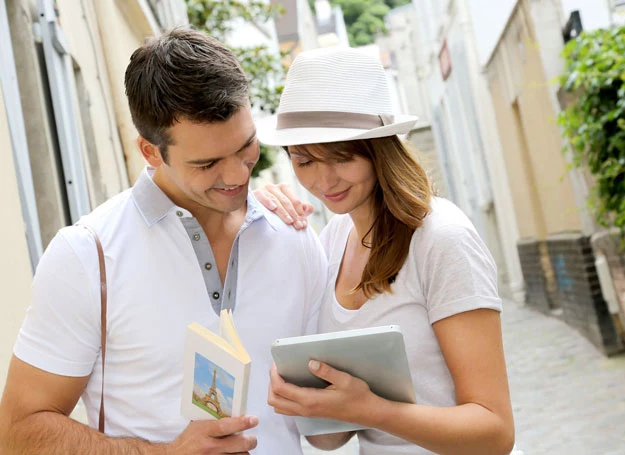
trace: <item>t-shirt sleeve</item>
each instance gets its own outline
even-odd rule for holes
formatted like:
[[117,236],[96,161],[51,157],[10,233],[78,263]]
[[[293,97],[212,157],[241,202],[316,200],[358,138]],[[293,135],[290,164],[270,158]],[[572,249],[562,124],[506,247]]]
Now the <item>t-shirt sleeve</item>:
[[438,227],[432,234],[421,267],[421,284],[424,294],[430,323],[464,312],[482,308],[501,311],[501,300],[498,294],[496,265],[487,247],[474,229],[461,224]]
[[[96,300],[91,283],[97,278],[97,251],[94,241],[85,229],[73,227],[63,229],[53,239],[40,260],[34,277],[31,303],[20,331],[14,349],[14,354],[23,361],[48,372],[59,375],[78,377],[86,376],[90,374],[100,351],[100,310],[99,293]],[[76,246],[80,250],[88,247],[90,242],[94,258],[88,257],[95,262],[88,273],[77,253]]]

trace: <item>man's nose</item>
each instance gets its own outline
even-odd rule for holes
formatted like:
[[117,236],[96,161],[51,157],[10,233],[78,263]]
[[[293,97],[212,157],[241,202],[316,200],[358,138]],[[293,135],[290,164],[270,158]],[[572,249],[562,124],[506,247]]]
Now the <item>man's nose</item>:
[[238,156],[234,156],[227,159],[224,163],[222,175],[222,180],[225,185],[232,186],[244,185],[248,181],[250,173],[250,169],[246,160]]

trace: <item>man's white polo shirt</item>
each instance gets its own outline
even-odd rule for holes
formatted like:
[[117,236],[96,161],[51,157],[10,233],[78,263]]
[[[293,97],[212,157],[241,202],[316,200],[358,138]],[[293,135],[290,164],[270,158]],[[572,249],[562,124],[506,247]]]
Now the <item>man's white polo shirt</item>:
[[[108,435],[138,437],[152,441],[171,441],[181,433],[188,423],[180,414],[184,334],[186,325],[195,321],[218,333],[218,321],[192,241],[182,223],[181,212],[153,182],[147,168],[133,187],[110,200],[81,220],[96,230],[103,244],[108,278],[108,323],[105,386],[106,427]],[[291,418],[278,415],[266,404],[271,363],[270,346],[274,339],[315,332],[327,274],[326,256],[313,232],[296,232],[259,205],[250,193],[246,220],[238,237],[238,257],[234,321],[252,360],[247,412],[259,416],[259,427],[249,432],[258,436],[258,446],[254,454],[301,454],[298,434]],[[84,228],[73,226],[61,230],[49,245],[38,266],[33,285],[33,298],[14,350],[18,358],[45,371],[64,376],[92,376],[82,397],[87,409],[90,426],[97,427],[101,383],[100,338],[100,310],[97,254],[93,238]]]

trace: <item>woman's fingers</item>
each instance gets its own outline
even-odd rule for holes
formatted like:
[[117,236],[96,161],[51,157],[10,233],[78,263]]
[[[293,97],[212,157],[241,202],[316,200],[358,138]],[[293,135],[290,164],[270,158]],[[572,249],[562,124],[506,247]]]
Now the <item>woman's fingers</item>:
[[353,376],[349,374],[336,369],[322,362],[315,360],[311,360],[309,363],[309,371],[316,376],[330,383],[335,388],[349,388]]
[[287,225],[291,225],[298,230],[306,228],[308,224],[307,218],[314,210],[311,204],[302,202],[287,184],[268,184],[262,188],[255,190],[254,193],[259,202],[272,211]]
[[254,194],[257,200],[270,211],[274,211],[279,207],[276,203],[275,199],[271,193],[264,188],[260,188],[253,191]]

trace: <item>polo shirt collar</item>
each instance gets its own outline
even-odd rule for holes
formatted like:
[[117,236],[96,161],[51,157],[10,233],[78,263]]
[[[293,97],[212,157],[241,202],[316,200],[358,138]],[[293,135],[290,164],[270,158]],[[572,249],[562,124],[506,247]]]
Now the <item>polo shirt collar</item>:
[[[138,210],[141,214],[146,224],[150,227],[158,223],[170,213],[175,210],[180,210],[187,211],[176,206],[152,179],[155,169],[148,165],[141,173],[132,189],[132,196]],[[264,218],[267,222],[274,230],[278,229],[279,220],[274,216],[270,216],[268,210],[260,204],[251,191],[249,190],[247,200],[247,210],[244,222],[241,230],[245,229],[255,221]]]
[[141,173],[132,189],[132,196],[136,206],[147,225],[151,227],[165,217],[176,205],[169,198],[151,179],[155,169],[148,165]]
[[280,224],[284,224],[278,217],[274,215],[258,201],[251,190],[250,192],[249,190],[247,200],[247,211],[244,223],[242,229],[260,218],[264,218],[269,225],[275,230],[278,230]]

